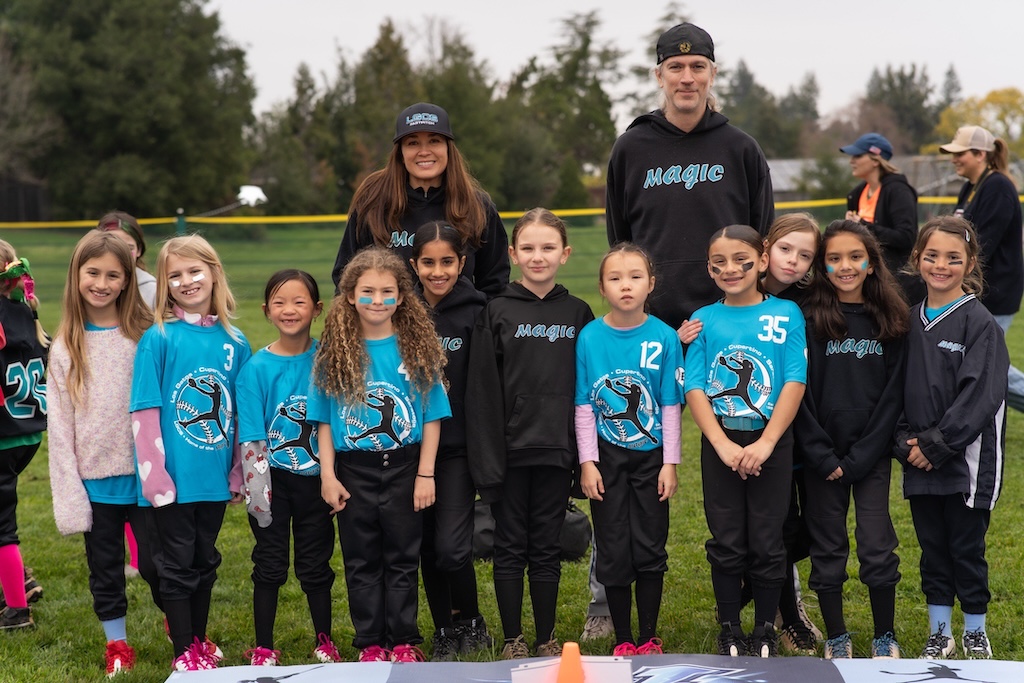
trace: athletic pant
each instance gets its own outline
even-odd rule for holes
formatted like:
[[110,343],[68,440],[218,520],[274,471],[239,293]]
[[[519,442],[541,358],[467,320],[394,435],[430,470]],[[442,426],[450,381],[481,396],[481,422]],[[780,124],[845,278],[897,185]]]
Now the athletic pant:
[[493,570],[495,580],[520,580],[528,565],[530,581],[556,583],[560,580],[560,536],[571,484],[571,472],[559,466],[508,467],[503,487],[502,498],[491,505],[495,520]]
[[150,526],[148,531],[152,540],[152,555],[159,579],[160,595],[163,600],[186,600],[199,591],[211,591],[217,577],[217,569],[221,562],[221,556],[215,545],[225,514],[226,502],[196,502],[192,503],[175,503],[159,508],[140,508]]
[[884,455],[862,479],[852,484],[825,480],[811,472],[804,482],[807,489],[807,522],[811,532],[812,541],[810,553],[812,565],[808,583],[810,588],[818,592],[840,592],[848,576],[846,569],[849,555],[849,538],[847,526],[847,515],[852,494],[854,501],[856,520],[855,536],[860,580],[870,589],[892,588],[900,581],[899,559],[895,552],[898,542],[889,512],[889,496],[891,473],[891,459]]
[[[793,439],[790,427],[779,441],[771,456],[764,462],[759,476],[750,476],[745,480],[724,464],[706,437],[702,437],[701,460],[705,511],[711,538],[706,544],[707,558],[712,567],[725,575],[740,576],[746,573],[755,587],[780,588],[785,580],[786,551],[783,540],[783,528],[790,502]],[[740,446],[750,445],[761,436],[762,430],[745,432],[725,429],[727,437]]]
[[628,450],[599,439],[599,461],[597,466],[604,483],[603,501],[590,500],[595,536],[603,551],[596,557],[596,579],[606,586],[630,586],[636,579],[638,574],[666,573],[668,556],[666,548],[669,524],[669,504],[658,500],[658,478],[663,465],[662,448],[641,452]]
[[0,450],[0,547],[19,543],[17,532],[16,511],[18,501],[17,484],[18,477],[26,468],[33,458],[41,443],[36,443]]
[[101,622],[125,617],[127,613],[127,599],[126,595],[124,525],[127,520],[135,528],[139,551],[139,572],[150,587],[155,605],[163,607],[159,592],[159,579],[152,555],[151,544],[144,514],[137,505],[117,505],[92,502],[92,528],[83,535],[87,562],[89,569],[89,586],[93,599],[94,612]]
[[418,567],[423,524],[421,516],[415,512],[413,497],[420,447],[414,445],[386,453],[339,451],[336,457],[336,474],[351,496],[343,510],[336,515],[345,568],[350,614],[355,633],[352,643],[355,648],[362,649],[372,645],[388,647],[398,644],[416,644],[423,641],[417,626],[418,592]]
[[474,516],[475,489],[470,472],[467,455],[463,454],[440,458],[435,463],[436,503],[425,510],[423,515],[424,529],[421,553],[424,563],[430,563],[442,572],[451,572],[463,567],[472,560],[472,543]]
[[294,536],[294,560],[295,574],[305,594],[330,592],[336,577],[330,565],[335,543],[334,525],[329,506],[323,500],[320,494],[320,478],[316,476],[303,476],[277,468],[271,467],[272,500],[271,505],[272,523],[263,529],[250,514],[249,521],[256,542],[252,552],[252,581],[256,586],[277,587],[284,585],[288,577],[292,533]]
[[786,549],[788,563],[793,564],[809,557],[811,540],[807,520],[807,491],[805,482],[806,470],[803,466],[798,466],[793,469],[790,502],[789,508],[783,529],[784,544]]
[[985,614],[991,597],[988,585],[988,568],[985,556],[985,539],[990,519],[990,511],[966,507],[963,494],[941,495],[919,495],[909,497],[912,516],[921,551],[920,569],[922,589],[929,604],[953,606],[955,597],[959,599],[963,612],[971,614]]

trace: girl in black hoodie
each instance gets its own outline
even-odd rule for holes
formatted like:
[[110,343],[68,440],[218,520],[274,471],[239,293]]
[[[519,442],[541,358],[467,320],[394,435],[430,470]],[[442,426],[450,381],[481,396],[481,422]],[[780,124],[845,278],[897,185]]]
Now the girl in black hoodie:
[[588,305],[554,282],[558,269],[570,255],[564,222],[547,210],[539,208],[527,212],[514,226],[510,254],[523,276],[489,302],[474,329],[470,350],[470,381],[466,394],[466,405],[474,408],[467,418],[470,469],[483,502],[491,504],[495,519],[494,560],[495,591],[505,639],[502,657],[509,660],[531,656],[522,631],[523,572],[529,564],[530,589],[536,628],[536,655],[555,656],[562,650],[553,634],[560,572],[560,533],[577,453],[574,434],[575,348],[577,334],[594,317]]
[[448,360],[445,370],[452,417],[442,423],[440,441],[435,468],[436,504],[423,512],[424,529],[421,550],[421,574],[435,629],[433,644],[433,661],[451,661],[459,654],[491,646],[492,640],[478,606],[477,585],[472,553],[475,489],[469,469],[467,453],[465,396],[468,377],[470,338],[476,321],[487,300],[462,273],[466,260],[465,245],[458,231],[443,221],[431,221],[416,230],[411,264],[418,277],[416,291],[425,301]]
[[807,322],[808,384],[795,424],[796,445],[805,466],[806,518],[811,538],[809,587],[816,591],[827,631],[824,658],[852,658],[852,642],[843,617],[842,592],[849,552],[849,538],[846,523],[851,494],[855,501],[857,550],[861,580],[868,588],[874,621],[873,658],[900,657],[894,633],[895,588],[900,578],[896,536],[889,513],[892,437],[902,408],[908,312],[897,283],[887,268],[879,242],[862,222],[834,221],[826,230],[814,266],[814,280],[803,305]]

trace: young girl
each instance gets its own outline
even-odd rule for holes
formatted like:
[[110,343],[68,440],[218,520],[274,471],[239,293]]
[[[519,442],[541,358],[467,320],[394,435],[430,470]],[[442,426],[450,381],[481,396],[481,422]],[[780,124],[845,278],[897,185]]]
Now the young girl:
[[39,448],[46,425],[46,391],[45,378],[49,341],[39,324],[36,310],[39,302],[34,294],[34,283],[27,260],[18,258],[12,246],[5,241],[0,240],[0,332],[0,386],[3,402],[0,412],[0,537],[0,586],[3,592],[3,608],[0,612],[0,630],[24,628],[35,626],[27,602],[39,599],[42,590],[24,567],[20,551],[16,518],[18,477],[26,468]]
[[963,650],[969,658],[991,658],[992,652],[984,622],[990,596],[984,542],[991,514],[1000,492],[1004,462],[1008,354],[1001,329],[977,297],[983,286],[978,241],[971,224],[960,217],[944,216],[929,220],[921,230],[911,256],[911,264],[927,286],[927,298],[911,310],[903,415],[896,427],[896,455],[904,464],[904,496],[908,498],[921,551],[921,580],[928,607],[930,634],[922,656],[930,659],[951,657],[957,648],[950,632],[954,597],[959,599],[964,615]]
[[251,665],[276,666],[281,653],[274,649],[274,628],[280,587],[288,580],[290,535],[294,534],[295,572],[307,600],[316,636],[313,657],[324,663],[341,661],[332,639],[331,589],[336,576],[330,566],[335,536],[330,510],[320,497],[320,470],[315,422],[307,420],[307,391],[317,344],[310,336],[310,326],[323,310],[315,278],[302,270],[286,269],[273,274],[266,285],[263,309],[266,318],[277,328],[280,338],[256,353],[242,369],[238,378],[239,428],[249,520],[256,542],[253,552],[253,609],[257,646],[249,652]]
[[523,215],[514,226],[509,254],[523,276],[490,301],[474,328],[470,352],[470,376],[474,377],[467,390],[467,405],[475,406],[478,416],[467,424],[468,442],[474,445],[469,465],[482,500],[491,505],[495,520],[494,584],[505,640],[502,657],[508,659],[529,657],[530,652],[522,632],[523,572],[529,564],[530,591],[536,628],[535,652],[539,656],[556,656],[562,651],[554,635],[560,569],[560,533],[577,453],[573,429],[573,408],[575,389],[575,348],[577,333],[594,318],[588,305],[554,282],[559,268],[570,256],[565,224],[547,209],[535,208]]
[[[677,488],[676,466],[680,457],[682,349],[674,330],[646,313],[647,298],[656,286],[652,263],[646,253],[630,243],[619,243],[604,256],[599,269],[599,290],[609,304],[611,312],[587,325],[579,335],[576,350],[576,394],[575,423],[583,492],[590,500],[596,538],[602,550],[596,561],[596,577],[605,588],[617,644],[613,651],[616,656],[658,654],[662,652],[656,632],[668,556],[666,548],[669,524],[668,501]],[[635,582],[639,624],[639,641],[634,640],[631,628],[631,586]]]
[[48,388],[49,408],[49,466],[56,526],[62,535],[84,533],[93,607],[106,635],[106,669],[108,678],[133,668],[136,653],[127,643],[126,623],[127,605],[124,565],[125,545],[122,530],[129,520],[134,521],[142,544],[140,572],[152,587],[159,605],[158,583],[145,532],[146,526],[139,508],[132,426],[128,411],[136,344],[153,321],[149,307],[142,301],[135,283],[134,258],[126,245],[110,233],[92,231],[78,242],[71,259],[64,291],[62,316],[51,351]]
[[424,511],[424,532],[421,550],[421,574],[435,629],[432,645],[434,661],[453,660],[457,654],[490,647],[492,643],[478,605],[477,585],[472,553],[475,489],[469,470],[467,453],[465,396],[468,379],[469,342],[475,322],[486,302],[486,296],[461,274],[466,261],[464,241],[457,230],[443,221],[425,223],[416,231],[411,264],[419,279],[416,289],[426,303],[448,360],[444,373],[449,383],[448,395],[453,417],[442,424],[439,449],[435,468],[436,504]]
[[136,356],[130,406],[135,437],[140,494],[139,505],[146,508],[165,615],[175,654],[174,670],[214,669],[220,652],[205,638],[211,595],[221,557],[215,545],[228,501],[242,502],[241,467],[235,432],[235,384],[240,370],[252,353],[242,333],[229,322],[236,309],[219,257],[211,245],[199,235],[168,239],[157,256],[157,299],[154,313],[155,323],[141,338]]
[[786,572],[783,526],[789,505],[793,439],[790,426],[803,395],[806,369],[803,317],[795,303],[766,295],[759,279],[769,264],[760,235],[748,226],[733,225],[714,233],[708,247],[708,273],[725,295],[723,300],[699,310],[695,315],[705,326],[686,353],[686,401],[703,436],[701,455],[705,511],[712,538],[706,544],[721,626],[718,642],[720,655],[743,655],[746,639],[739,622],[744,572],[751,578],[754,606],[754,625],[749,644],[750,655],[765,657],[776,653],[776,638],[773,624]]
[[418,589],[417,574],[423,525],[419,512],[435,503],[435,463],[442,419],[451,415],[441,373],[446,359],[428,314],[414,292],[408,266],[386,248],[372,247],[359,252],[347,265],[339,282],[339,291],[328,313],[320,346],[315,358],[306,419],[318,422],[321,495],[337,515],[354,636],[353,645],[360,650],[360,661],[423,661],[423,655],[415,645],[423,641],[417,627]]
[[813,282],[803,305],[807,321],[808,369],[807,391],[793,429],[804,468],[806,522],[811,533],[810,553],[812,564],[809,585],[817,593],[828,636],[824,649],[825,659],[852,658],[852,641],[843,618],[842,591],[849,552],[849,537],[846,522],[851,496],[855,500],[857,553],[860,564],[859,578],[868,587],[874,622],[873,658],[893,658],[901,655],[894,634],[895,588],[900,578],[897,539],[889,514],[890,446],[894,427],[902,409],[907,321],[907,307],[898,284],[887,268],[880,244],[866,226],[854,220],[834,221],[825,232]]
[[106,214],[98,221],[98,230],[112,233],[129,247],[132,253],[137,286],[144,302],[151,308],[155,307],[157,286],[155,277],[146,270],[143,258],[146,248],[145,238],[138,220],[129,214],[121,211],[114,211]]

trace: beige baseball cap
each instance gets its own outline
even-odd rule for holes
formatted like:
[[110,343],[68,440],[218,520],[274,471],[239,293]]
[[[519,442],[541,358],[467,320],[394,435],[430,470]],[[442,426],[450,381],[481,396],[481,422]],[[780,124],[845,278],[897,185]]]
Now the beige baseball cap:
[[945,145],[939,146],[942,153],[961,153],[969,150],[990,151],[995,150],[995,138],[989,131],[979,126],[963,126],[958,129],[952,141]]

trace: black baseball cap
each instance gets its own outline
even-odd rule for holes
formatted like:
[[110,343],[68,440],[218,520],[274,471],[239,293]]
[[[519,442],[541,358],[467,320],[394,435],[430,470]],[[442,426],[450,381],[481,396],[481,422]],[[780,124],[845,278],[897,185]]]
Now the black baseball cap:
[[417,103],[406,108],[397,117],[393,142],[397,142],[402,138],[410,134],[422,131],[439,134],[454,140],[454,136],[451,129],[448,113],[442,108],[436,105],[428,103]]
[[662,33],[657,42],[656,50],[657,54],[657,64],[661,64],[666,59],[674,56],[685,55],[696,55],[703,56],[714,62],[714,44],[710,35],[703,29],[693,24],[687,22],[675,26]]

